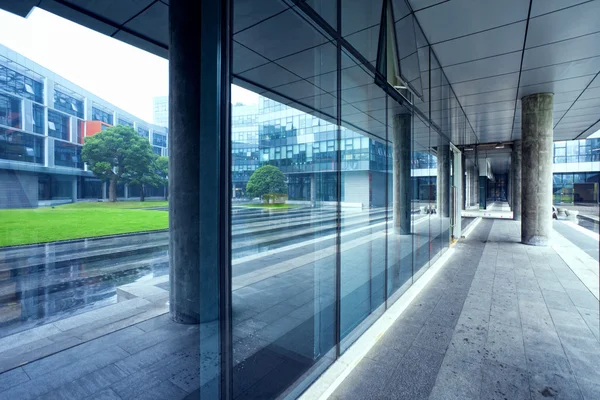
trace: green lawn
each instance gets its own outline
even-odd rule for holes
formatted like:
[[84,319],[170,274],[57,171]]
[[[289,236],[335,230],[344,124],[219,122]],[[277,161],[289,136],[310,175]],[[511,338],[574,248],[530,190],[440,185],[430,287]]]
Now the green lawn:
[[239,207],[257,208],[276,209],[283,209],[296,208],[301,206],[302,205],[292,204],[278,203],[276,204],[251,204],[239,205]]
[[143,210],[138,208],[159,207],[167,206],[167,202],[158,202],[154,202],[77,203],[60,206],[54,208],[0,210],[0,246],[19,245],[108,235],[115,234],[164,229],[168,229],[168,213],[164,211]]

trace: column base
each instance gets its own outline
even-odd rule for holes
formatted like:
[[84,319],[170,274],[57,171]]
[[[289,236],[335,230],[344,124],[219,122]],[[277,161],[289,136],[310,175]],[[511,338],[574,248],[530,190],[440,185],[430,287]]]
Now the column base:
[[527,245],[536,246],[548,246],[549,242],[549,238],[545,236],[533,236],[529,238],[522,238],[522,243]]

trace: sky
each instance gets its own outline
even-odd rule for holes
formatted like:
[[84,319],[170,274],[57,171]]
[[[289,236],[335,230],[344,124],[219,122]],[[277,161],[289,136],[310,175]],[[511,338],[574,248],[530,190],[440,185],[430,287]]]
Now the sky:
[[[168,60],[159,57],[35,7],[26,19],[7,12],[0,9],[0,43],[6,46],[116,106],[148,122],[152,122],[152,98],[156,96],[164,96],[168,94]],[[240,102],[245,104],[258,103],[258,95],[233,85],[232,90],[232,103]]]

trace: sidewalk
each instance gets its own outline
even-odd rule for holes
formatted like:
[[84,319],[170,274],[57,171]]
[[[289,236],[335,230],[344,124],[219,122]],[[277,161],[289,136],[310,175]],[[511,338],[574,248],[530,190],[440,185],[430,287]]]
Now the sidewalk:
[[551,247],[543,248],[520,245],[519,222],[483,219],[470,236],[456,245],[456,252],[439,273],[330,397],[337,399],[539,399],[545,398],[600,399],[600,359],[599,302]]

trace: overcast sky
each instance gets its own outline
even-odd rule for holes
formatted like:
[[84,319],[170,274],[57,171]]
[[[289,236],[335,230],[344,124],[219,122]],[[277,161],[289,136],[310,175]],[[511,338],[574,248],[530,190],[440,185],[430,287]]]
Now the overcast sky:
[[[168,95],[168,61],[164,59],[44,11],[37,8],[25,19],[0,9],[0,40],[2,44],[113,104],[147,121],[152,123],[152,97]],[[232,90],[232,102],[257,103],[257,95],[234,86]]]

